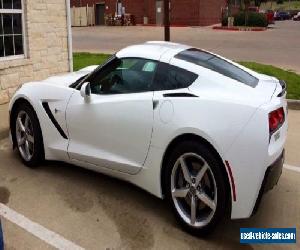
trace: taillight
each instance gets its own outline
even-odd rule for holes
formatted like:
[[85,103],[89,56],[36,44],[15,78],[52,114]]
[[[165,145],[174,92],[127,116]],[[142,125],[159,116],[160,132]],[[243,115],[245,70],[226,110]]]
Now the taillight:
[[270,135],[279,128],[280,128],[283,123],[284,123],[285,119],[284,109],[282,107],[269,113],[269,127]]

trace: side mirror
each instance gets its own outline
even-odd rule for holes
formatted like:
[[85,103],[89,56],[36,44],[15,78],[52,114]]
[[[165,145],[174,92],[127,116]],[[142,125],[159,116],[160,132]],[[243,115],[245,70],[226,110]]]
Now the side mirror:
[[91,90],[90,83],[88,82],[86,82],[81,86],[80,93],[83,98],[89,98],[91,95]]

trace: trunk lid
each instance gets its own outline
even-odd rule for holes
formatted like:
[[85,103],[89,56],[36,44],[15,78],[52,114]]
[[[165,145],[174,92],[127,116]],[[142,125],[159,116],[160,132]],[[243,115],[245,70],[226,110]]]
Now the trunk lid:
[[259,74],[259,78],[258,76],[259,81],[257,87],[256,87],[258,91],[259,91],[261,95],[265,95],[268,99],[271,99],[276,96],[277,97],[285,97],[286,91],[286,83],[282,80],[278,80],[277,78],[262,74]]

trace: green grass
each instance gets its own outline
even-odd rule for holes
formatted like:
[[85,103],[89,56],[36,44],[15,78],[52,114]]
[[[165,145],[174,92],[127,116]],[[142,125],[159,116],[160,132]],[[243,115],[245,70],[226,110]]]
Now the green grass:
[[76,71],[87,66],[92,65],[97,65],[101,64],[107,60],[111,55],[109,54],[98,54],[86,53],[80,52],[82,53],[73,53],[73,67],[74,71]]
[[300,2],[299,0],[297,1],[290,1],[290,5],[289,6],[289,1],[284,1],[283,4],[277,4],[276,1],[270,2],[272,1],[267,1],[266,3],[262,3],[260,7],[262,9],[269,10],[267,9],[278,10],[296,10],[300,9]]
[[[287,84],[287,88],[288,92],[287,94],[287,98],[292,99],[300,99],[300,75],[293,72],[289,70],[284,70],[280,68],[269,65],[261,64],[253,62],[241,62],[239,63],[257,72],[276,77],[276,78],[284,80]],[[74,70],[76,71],[84,67],[91,65],[97,65],[101,64],[107,60],[111,55],[109,54],[102,54],[80,53],[73,53],[74,61]]]
[[287,98],[290,99],[300,99],[300,75],[295,73],[292,71],[288,70],[284,70],[280,68],[272,66],[273,65],[268,65],[252,62],[238,62],[241,64],[259,73],[260,73],[276,77],[277,78],[283,80],[287,83]]

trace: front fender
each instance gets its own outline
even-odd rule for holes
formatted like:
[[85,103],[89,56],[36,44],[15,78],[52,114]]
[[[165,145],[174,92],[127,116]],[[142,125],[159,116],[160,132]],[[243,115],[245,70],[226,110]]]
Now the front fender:
[[67,134],[67,127],[65,117],[65,113],[68,101],[72,94],[74,89],[69,88],[61,86],[47,84],[41,83],[29,83],[22,86],[15,94],[12,98],[9,105],[10,114],[15,104],[18,100],[23,99],[27,101],[32,107],[35,111],[39,121],[42,132],[44,144],[45,154],[45,158],[49,160],[60,160],[64,161],[68,160],[67,150],[68,142],[65,138],[63,138],[47,114],[42,104],[43,102],[47,102],[53,115],[65,133]]

